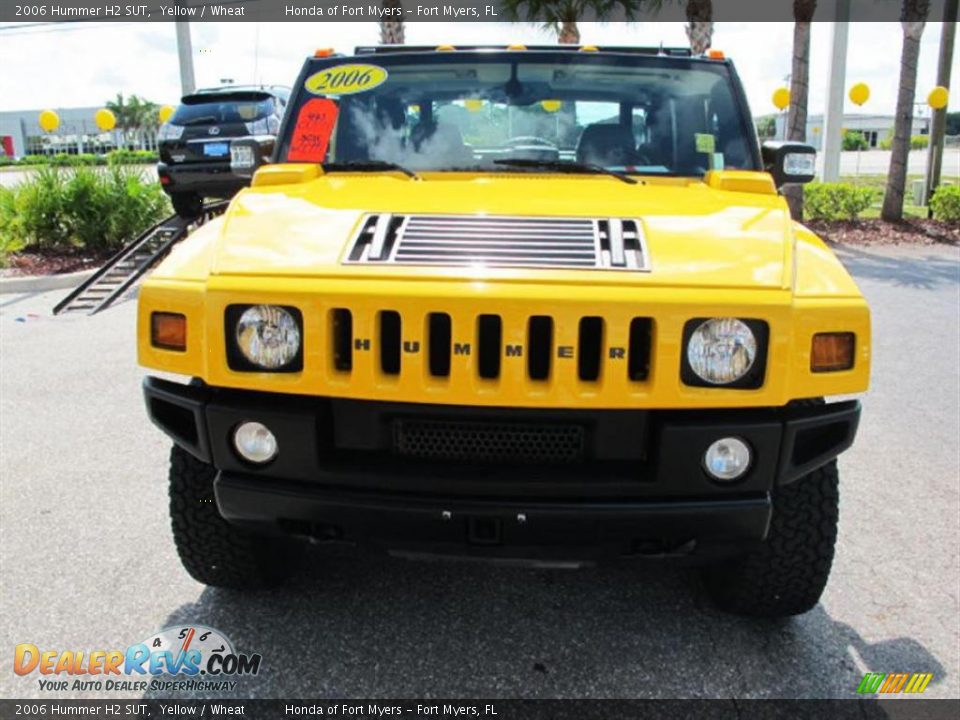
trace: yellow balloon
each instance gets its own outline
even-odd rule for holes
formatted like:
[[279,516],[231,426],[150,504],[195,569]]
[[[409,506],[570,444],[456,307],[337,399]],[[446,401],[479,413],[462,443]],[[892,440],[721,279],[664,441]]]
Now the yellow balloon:
[[106,132],[112,130],[116,125],[116,118],[113,112],[105,108],[101,108],[95,112],[95,121],[97,126],[101,131]]
[[790,92],[788,88],[784,87],[780,87],[774,91],[772,98],[772,102],[777,109],[782,111],[788,107],[790,103]]
[[850,100],[856,105],[861,106],[866,103],[870,96],[870,88],[864,83],[857,83],[850,88],[849,95]]
[[937,86],[929,93],[927,101],[929,106],[936,110],[944,109],[947,106],[949,98],[949,92],[947,88],[942,86]]
[[466,99],[464,102],[465,107],[471,112],[477,112],[481,110],[483,106],[483,101],[479,99],[472,99]]
[[158,112],[158,116],[161,123],[165,123],[169,121],[173,114],[175,110],[171,105],[165,105],[160,107]]
[[52,110],[47,109],[40,112],[38,119],[38,122],[41,128],[46,132],[53,132],[60,126],[60,120],[58,114]]
[[547,112],[551,113],[556,112],[562,107],[562,102],[558,100],[543,100],[540,104],[543,109]]

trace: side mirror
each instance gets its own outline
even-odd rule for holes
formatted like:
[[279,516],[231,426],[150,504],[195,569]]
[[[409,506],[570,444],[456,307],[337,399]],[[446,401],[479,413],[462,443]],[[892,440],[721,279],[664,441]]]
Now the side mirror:
[[786,184],[805,184],[815,179],[816,173],[815,161],[816,157],[816,151],[812,146],[802,143],[783,141],[768,141],[762,144],[762,158],[766,171],[771,174],[778,188]]
[[230,166],[232,174],[245,178],[252,178],[257,168],[269,161],[272,150],[272,138],[268,146],[256,138],[242,138],[231,142],[230,151]]

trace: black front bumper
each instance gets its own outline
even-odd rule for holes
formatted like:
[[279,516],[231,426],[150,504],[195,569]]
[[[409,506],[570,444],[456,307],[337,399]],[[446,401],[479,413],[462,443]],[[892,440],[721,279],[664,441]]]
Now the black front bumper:
[[[219,470],[214,489],[220,513],[233,523],[320,539],[366,542],[399,552],[550,561],[579,561],[611,556],[688,553],[734,549],[765,538],[778,486],[795,481],[836,457],[852,443],[859,419],[859,402],[753,410],[669,411],[563,411],[465,408],[352,401],[223,390],[146,378],[144,388],[150,418],[182,447]],[[438,461],[398,455],[394,428],[409,417],[442,424],[503,422],[566,424],[584,428],[583,456],[565,464],[506,464]],[[702,467],[703,453],[714,440],[731,435],[744,439],[754,452],[751,468],[738,482],[725,484],[712,480]],[[232,430],[247,419],[264,423],[276,435],[281,452],[262,468],[244,462],[232,447]]]

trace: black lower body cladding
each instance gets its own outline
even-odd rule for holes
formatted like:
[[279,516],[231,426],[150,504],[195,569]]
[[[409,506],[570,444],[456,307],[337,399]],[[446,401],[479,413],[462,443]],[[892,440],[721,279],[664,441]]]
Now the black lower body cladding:
[[[219,513],[231,523],[259,531],[368,543],[400,552],[477,556],[496,559],[589,560],[612,556],[718,552],[750,546],[766,539],[776,490],[829,463],[853,442],[861,409],[856,401],[814,406],[699,412],[660,411],[528,410],[396,404],[232,391],[146,378],[144,388],[150,418],[180,446],[217,471],[214,487]],[[753,451],[750,469],[734,483],[716,482],[703,467],[703,453],[717,438],[741,437]],[[244,421],[262,422],[276,437],[280,453],[262,467],[244,461],[233,446],[233,431]]]

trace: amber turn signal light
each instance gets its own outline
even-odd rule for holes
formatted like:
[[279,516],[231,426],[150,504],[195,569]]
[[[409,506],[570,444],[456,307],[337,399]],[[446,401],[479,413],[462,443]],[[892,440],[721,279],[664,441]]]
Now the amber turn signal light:
[[151,316],[151,342],[154,347],[170,350],[182,351],[186,350],[186,318],[183,314],[160,312],[154,312]]
[[840,333],[819,333],[813,336],[811,355],[811,372],[829,372],[847,370],[854,366],[855,334],[842,332]]

